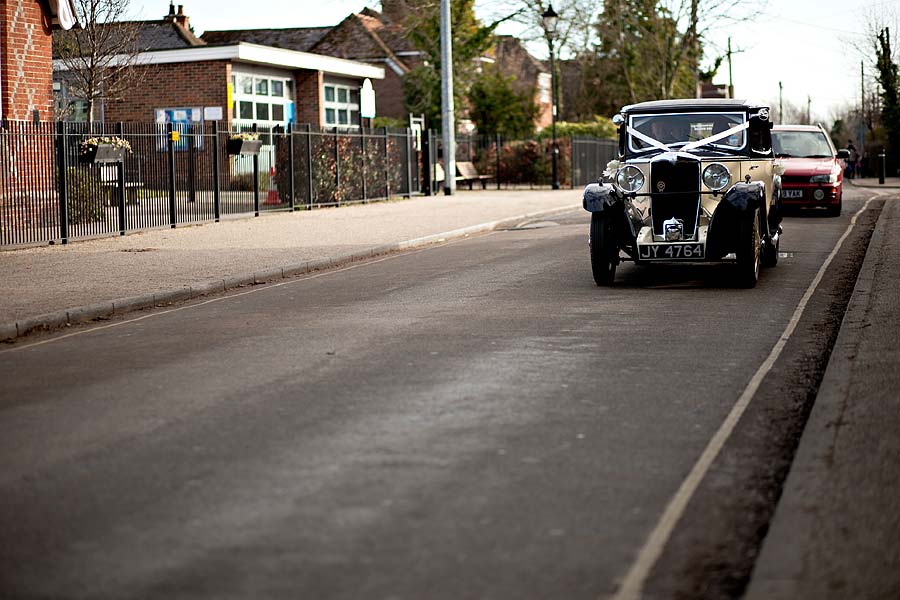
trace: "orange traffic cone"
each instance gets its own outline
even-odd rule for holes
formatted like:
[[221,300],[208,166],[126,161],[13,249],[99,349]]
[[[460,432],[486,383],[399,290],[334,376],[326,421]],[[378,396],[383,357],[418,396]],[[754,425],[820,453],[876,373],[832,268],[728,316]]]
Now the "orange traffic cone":
[[264,204],[269,205],[276,205],[281,203],[275,180],[276,171],[274,166],[271,166],[269,173],[269,181],[267,198]]

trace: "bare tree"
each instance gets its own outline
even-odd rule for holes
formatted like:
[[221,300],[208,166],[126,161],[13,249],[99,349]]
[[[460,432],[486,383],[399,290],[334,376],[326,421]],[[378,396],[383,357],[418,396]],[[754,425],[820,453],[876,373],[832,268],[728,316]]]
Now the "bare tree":
[[70,95],[87,102],[88,120],[92,122],[96,118],[95,110],[98,101],[122,99],[144,74],[144,69],[137,69],[141,49],[139,45],[140,23],[126,21],[129,14],[130,0],[75,0],[75,7],[82,27],[58,33],[54,38],[54,55],[63,65],[64,76]]
[[535,49],[543,49],[546,33],[543,28],[542,15],[551,4],[559,16],[559,22],[555,45],[561,57],[576,57],[592,50],[597,38],[595,27],[596,19],[602,10],[603,0],[556,0],[552,2],[548,0],[495,0],[483,9],[493,18],[499,19],[505,17],[521,26],[521,31],[515,36]]

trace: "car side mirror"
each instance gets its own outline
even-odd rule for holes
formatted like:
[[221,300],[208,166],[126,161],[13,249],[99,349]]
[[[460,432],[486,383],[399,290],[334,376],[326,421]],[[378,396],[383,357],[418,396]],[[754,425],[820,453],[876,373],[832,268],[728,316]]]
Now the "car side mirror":
[[621,114],[617,114],[613,116],[611,120],[613,124],[617,127],[624,123],[625,119],[624,118]]
[[837,151],[837,158],[840,159],[845,159],[845,160],[850,158],[850,152],[846,149],[841,149]]

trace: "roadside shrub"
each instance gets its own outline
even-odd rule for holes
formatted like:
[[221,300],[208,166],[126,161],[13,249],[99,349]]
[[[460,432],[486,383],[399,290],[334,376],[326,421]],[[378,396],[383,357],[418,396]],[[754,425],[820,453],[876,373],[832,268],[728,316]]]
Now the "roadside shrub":
[[[499,179],[501,183],[537,185],[548,185],[552,178],[552,140],[548,139],[503,142],[500,152],[500,170]],[[557,139],[559,149],[558,174],[561,184],[565,186],[569,184],[571,153],[571,144],[568,138]],[[496,146],[495,143],[481,153],[475,161],[480,173],[490,174],[496,177]]]
[[[231,188],[235,191],[253,191],[253,173],[241,173],[232,176],[230,182]],[[268,189],[268,183],[269,175],[265,172],[260,172],[258,187],[261,192],[266,192]]]
[[[592,137],[608,139],[616,139],[616,129],[609,118],[597,116],[592,121],[576,123],[570,122],[557,122],[557,138],[566,137]],[[552,137],[552,127],[546,127],[538,133],[538,139],[546,139]]]
[[79,224],[99,221],[105,218],[106,205],[110,204],[112,199],[111,188],[102,186],[96,171],[92,168],[84,168],[70,167],[67,171],[67,212],[69,224]]

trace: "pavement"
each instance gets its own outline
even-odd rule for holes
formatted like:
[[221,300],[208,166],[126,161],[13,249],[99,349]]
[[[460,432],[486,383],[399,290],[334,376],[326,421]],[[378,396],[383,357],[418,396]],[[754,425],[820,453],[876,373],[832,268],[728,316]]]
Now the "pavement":
[[[233,288],[298,276],[309,272],[543,218],[581,205],[580,190],[495,191],[487,190],[325,209],[274,214],[58,245],[0,251],[0,269],[6,281],[0,303],[0,341],[151,307],[222,292]],[[900,241],[891,233],[900,230],[900,202],[888,201],[880,216],[823,381],[746,594],[747,599],[900,598],[900,391],[900,254]],[[900,178],[890,178],[881,186],[876,179],[854,179],[848,185],[879,188],[900,188]]]
[[[900,238],[900,201],[887,200],[873,234],[832,354],[770,527],[763,544],[744,600],[791,600],[900,599],[900,401]],[[900,187],[900,179],[887,180],[887,187]],[[864,181],[865,187],[880,187],[877,182]]]
[[581,206],[580,190],[512,190],[460,191],[454,196],[421,197],[289,213],[280,212],[170,229],[159,229],[122,236],[71,242],[67,244],[0,251],[0,270],[6,283],[0,301],[0,342],[154,306],[191,299],[257,283],[274,281],[381,255],[490,230]]

